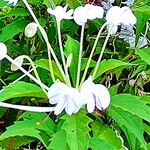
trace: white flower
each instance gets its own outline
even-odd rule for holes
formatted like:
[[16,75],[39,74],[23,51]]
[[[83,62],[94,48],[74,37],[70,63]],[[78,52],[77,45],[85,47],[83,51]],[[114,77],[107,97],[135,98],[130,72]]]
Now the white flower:
[[82,6],[77,7],[74,11],[74,16],[73,16],[75,21],[77,24],[82,26],[83,25],[87,22],[88,19],[93,20],[91,19],[102,18],[103,16],[104,11],[102,7],[89,4],[86,4],[84,7]]
[[7,54],[7,48],[5,44],[0,42],[0,60],[4,59]]
[[18,66],[21,67],[22,66],[24,57],[22,56],[20,56],[16,58],[15,57],[14,61],[17,65],[17,66],[12,63],[11,66],[11,70],[13,71],[17,71],[19,69]]
[[134,25],[136,22],[136,18],[133,14],[129,7],[125,7],[127,6],[121,8],[117,6],[112,6],[114,7],[111,7],[108,11],[106,15],[106,19],[108,24],[108,31],[111,35],[112,34],[116,33],[118,26],[119,25],[123,24],[124,25]]
[[18,0],[5,0],[3,1],[7,1],[9,5],[10,4],[13,3],[13,7],[14,6],[17,4]]
[[128,0],[124,2],[122,2],[120,3],[125,4],[129,6],[133,5],[134,1],[135,0]]
[[64,8],[61,6],[56,6],[55,9],[49,8],[47,9],[48,13],[54,15],[55,16],[57,21],[59,22],[63,19],[72,19],[73,17],[72,18],[73,10],[72,9],[68,11],[67,10],[67,6],[68,8],[67,4]]
[[29,23],[25,28],[25,36],[28,37],[32,37],[36,34],[37,30],[37,24],[33,22],[31,23]]
[[81,88],[81,93],[84,98],[85,102],[87,105],[87,109],[89,113],[92,113],[94,111],[95,107],[100,110],[104,110],[105,109],[109,106],[110,102],[110,95],[108,90],[104,85],[100,84],[94,84],[91,77],[89,77],[83,84]]
[[71,87],[69,87],[63,83],[61,82],[57,82],[55,83],[50,87],[48,91],[49,103],[52,104],[56,104],[55,108],[54,109],[55,116],[56,115],[60,114],[65,108],[66,113],[70,115],[78,112],[81,107],[83,106],[83,102],[84,102],[81,96],[81,95],[78,90]]

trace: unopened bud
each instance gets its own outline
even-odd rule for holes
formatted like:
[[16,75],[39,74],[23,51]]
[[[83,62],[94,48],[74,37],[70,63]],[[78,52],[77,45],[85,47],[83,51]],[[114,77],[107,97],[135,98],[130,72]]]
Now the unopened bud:
[[15,59],[14,60],[17,65],[17,67],[15,64],[11,64],[11,70],[13,71],[17,71],[19,69],[18,66],[21,67],[23,63],[23,58],[24,57],[20,56]]
[[30,38],[31,37],[32,37],[36,34],[37,30],[37,24],[33,22],[31,23],[29,23],[25,28],[25,36]]
[[4,59],[7,54],[7,48],[5,44],[0,42],[0,60]]

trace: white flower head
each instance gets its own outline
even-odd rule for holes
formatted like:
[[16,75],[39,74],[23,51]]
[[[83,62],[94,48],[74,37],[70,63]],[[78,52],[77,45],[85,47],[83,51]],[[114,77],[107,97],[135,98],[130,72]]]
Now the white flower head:
[[7,54],[7,48],[5,44],[0,42],[0,60],[4,59]]
[[110,95],[108,90],[104,85],[100,84],[94,84],[91,77],[89,77],[83,84],[81,88],[81,93],[84,98],[85,102],[87,105],[87,109],[89,113],[92,113],[94,111],[95,107],[100,110],[104,110],[105,109],[109,106],[110,102]]
[[48,92],[49,102],[51,104],[56,104],[55,109],[54,107],[54,111],[55,115],[59,115],[63,110],[65,110],[67,114],[71,115],[78,112],[83,105],[83,100],[81,96],[81,95],[78,90],[71,87],[69,87],[63,83],[61,82],[57,82],[55,83],[50,87]]
[[18,66],[21,67],[22,66],[24,57],[22,56],[20,56],[16,58],[15,57],[14,61],[17,65],[17,66],[13,64],[11,64],[11,70],[13,71],[17,71],[19,69]]
[[102,18],[103,16],[104,11],[102,7],[89,4],[86,4],[84,7],[82,6],[77,7],[74,11],[74,17],[73,15],[75,22],[79,25],[84,25],[87,21],[88,19],[93,20],[91,19]]
[[7,1],[9,5],[10,4],[13,3],[13,7],[14,6],[17,4],[18,0],[5,0],[3,1]]
[[106,15],[106,19],[108,24],[108,31],[111,35],[112,34],[116,33],[117,30],[115,29],[118,28],[118,25],[122,25],[121,24],[129,26],[127,25],[134,25],[136,22],[136,18],[130,9],[130,8],[125,6],[121,8],[117,6],[112,6],[114,7],[111,7],[108,11]]
[[33,23],[29,23],[25,28],[25,36],[31,38],[29,37],[33,37],[36,33],[37,31],[37,27],[38,27],[36,23],[32,22]]
[[67,5],[64,7],[60,6],[56,6],[55,9],[49,8],[47,10],[49,14],[51,14],[55,16],[57,21],[59,22],[63,19],[72,19],[73,17],[72,18],[73,11],[71,8],[68,12],[67,9],[68,6]]

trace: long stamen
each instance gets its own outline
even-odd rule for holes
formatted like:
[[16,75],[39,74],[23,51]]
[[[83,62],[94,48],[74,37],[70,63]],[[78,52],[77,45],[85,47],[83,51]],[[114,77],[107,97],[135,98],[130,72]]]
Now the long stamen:
[[26,111],[37,112],[50,112],[54,110],[54,107],[45,107],[31,106],[25,106],[21,105],[9,104],[4,102],[0,102],[0,106],[2,107],[9,108],[17,109]]
[[60,21],[57,21],[57,25],[58,37],[59,44],[61,56],[62,60],[65,73],[67,77],[68,83],[70,85],[71,85],[68,72],[65,59],[64,54],[62,43],[61,36],[61,32]]
[[86,65],[85,72],[84,70],[83,76],[81,80],[80,87],[84,81],[86,77],[89,66],[93,55],[96,47],[99,39],[100,37],[100,35],[103,30],[107,24],[108,23],[104,23],[102,27],[101,28],[98,33],[95,41],[92,49],[90,55],[88,59],[88,61]]
[[81,63],[82,57],[83,45],[84,31],[85,25],[86,24],[82,25],[81,33],[80,42],[80,47],[79,51],[78,64],[77,75],[76,84],[76,88],[78,88],[80,79]]
[[40,81],[38,80],[28,72],[22,67],[17,64],[10,56],[7,55],[5,56],[6,58],[7,59],[13,64],[16,66],[25,74],[35,82],[48,91],[49,89],[47,86]]
[[107,35],[103,46],[99,57],[95,68],[93,73],[92,78],[94,79],[98,70],[102,57],[107,44],[108,40],[110,36],[109,32]]

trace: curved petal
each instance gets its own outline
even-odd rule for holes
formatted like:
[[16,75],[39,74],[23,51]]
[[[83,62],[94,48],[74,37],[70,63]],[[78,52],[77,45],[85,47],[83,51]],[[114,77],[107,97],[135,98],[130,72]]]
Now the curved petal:
[[59,98],[63,90],[66,89],[67,86],[65,84],[61,82],[57,82],[55,83],[49,88],[48,93],[49,102],[50,104],[54,104],[59,103],[57,102],[61,99]]
[[17,71],[19,68],[17,67],[19,66],[20,67],[22,66],[24,58],[22,57],[24,56],[18,56],[18,57],[13,60],[16,62],[16,63],[18,66],[11,64],[11,70],[13,71]]
[[86,9],[82,6],[77,7],[74,11],[74,16],[73,14],[74,20],[77,24],[82,26],[83,25],[87,22],[86,13]]
[[108,11],[106,15],[106,19],[109,25],[110,24],[119,25],[121,20],[121,16],[119,15],[122,13],[121,8],[117,6],[112,6],[114,7],[111,7]]
[[5,44],[0,42],[0,60],[4,59],[7,54],[7,48]]
[[95,94],[98,98],[96,100],[96,107],[100,110],[105,109],[109,106],[110,102],[110,95],[108,90],[104,85],[100,84],[96,84],[95,87]]
[[67,101],[62,97],[58,102],[54,109],[54,114],[57,115],[58,115],[63,111],[67,104]]

